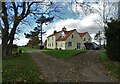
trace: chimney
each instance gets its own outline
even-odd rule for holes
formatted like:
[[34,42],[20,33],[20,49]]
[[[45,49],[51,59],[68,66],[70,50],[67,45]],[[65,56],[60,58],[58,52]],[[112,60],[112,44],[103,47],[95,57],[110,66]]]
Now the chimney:
[[62,31],[66,31],[66,28],[64,27],[63,26]]
[[55,29],[54,34],[57,32]]

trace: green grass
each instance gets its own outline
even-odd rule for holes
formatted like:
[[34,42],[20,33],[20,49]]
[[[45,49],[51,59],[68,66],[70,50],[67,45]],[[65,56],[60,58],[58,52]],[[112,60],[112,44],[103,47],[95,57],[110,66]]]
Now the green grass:
[[24,53],[20,56],[6,58],[2,60],[3,74],[2,72],[3,77],[2,78],[3,82],[38,82],[42,81],[40,77],[40,72],[38,72],[38,69],[35,63],[34,63],[29,55],[30,54]]
[[100,61],[104,66],[108,71],[109,69],[109,72],[117,77],[119,77],[120,75],[119,71],[120,69],[120,63],[119,62],[111,61],[107,56],[106,52],[104,51],[100,51],[99,54],[99,59]]
[[37,50],[38,48],[26,47],[19,47],[17,48],[22,50],[22,52],[26,52],[32,50]]
[[79,53],[85,52],[85,50],[47,50],[43,51],[43,52],[49,55],[54,57],[61,58],[68,59]]

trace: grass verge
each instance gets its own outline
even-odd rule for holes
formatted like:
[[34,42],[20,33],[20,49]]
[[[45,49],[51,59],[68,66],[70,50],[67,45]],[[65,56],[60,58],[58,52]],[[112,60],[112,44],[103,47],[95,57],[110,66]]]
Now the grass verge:
[[120,63],[115,61],[110,60],[107,56],[106,52],[104,51],[100,51],[99,54],[99,60],[109,72],[110,73],[118,78],[120,77],[120,71],[119,73],[120,67]]
[[68,59],[72,57],[77,54],[85,52],[85,50],[47,50],[43,51],[43,52],[49,55],[57,58],[61,58]]
[[39,73],[36,65],[35,63],[34,63],[29,55],[30,54],[24,53],[22,54],[21,55],[21,56],[12,57],[6,58],[2,60],[2,66],[3,70],[2,75],[3,76],[2,79],[3,83],[6,82],[41,82],[42,80],[40,76],[40,71]]
[[26,52],[32,50],[38,50],[38,48],[26,47],[18,47],[18,50],[22,50],[22,52]]

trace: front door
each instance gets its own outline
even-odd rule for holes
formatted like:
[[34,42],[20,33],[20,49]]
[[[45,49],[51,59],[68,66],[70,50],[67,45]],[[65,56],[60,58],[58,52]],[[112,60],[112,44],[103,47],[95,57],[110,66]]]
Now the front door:
[[77,43],[77,49],[80,49],[80,44],[82,43]]

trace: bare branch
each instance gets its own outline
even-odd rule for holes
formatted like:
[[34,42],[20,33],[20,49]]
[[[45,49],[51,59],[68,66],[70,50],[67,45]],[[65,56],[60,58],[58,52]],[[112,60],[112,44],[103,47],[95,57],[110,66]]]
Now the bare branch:
[[12,2],[13,7],[15,15],[16,17],[18,13],[17,8],[15,4],[15,2]]

